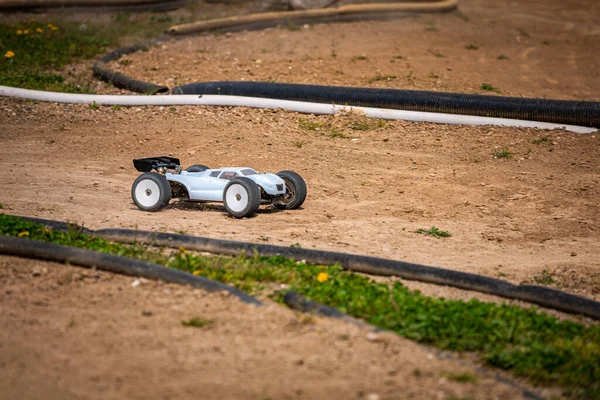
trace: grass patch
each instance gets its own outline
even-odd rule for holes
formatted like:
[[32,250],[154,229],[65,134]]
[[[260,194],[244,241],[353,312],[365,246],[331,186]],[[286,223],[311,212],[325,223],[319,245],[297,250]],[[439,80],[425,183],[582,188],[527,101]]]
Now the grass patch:
[[98,35],[92,30],[81,31],[76,24],[68,24],[58,25],[35,22],[13,24],[12,26],[0,24],[0,51],[3,56],[0,60],[0,85],[29,88],[33,89],[80,93],[90,93],[90,78],[79,83],[66,83],[64,77],[60,75],[59,70],[74,60],[91,58],[105,51],[112,41],[104,36]]
[[378,73],[373,77],[368,79],[368,83],[371,83],[381,81],[387,81],[397,79],[397,76],[395,75],[382,75]]
[[327,135],[331,138],[351,139],[354,137],[348,135],[341,131],[336,128],[331,128],[329,134]]
[[196,317],[186,321],[182,321],[181,324],[186,327],[203,328],[209,326],[215,322],[212,320],[208,320]]
[[557,283],[553,278],[551,274],[546,270],[543,270],[541,274],[538,276],[534,276],[534,281],[539,284],[548,285],[555,284]]
[[78,93],[93,93],[91,85],[93,81],[90,73],[72,76],[67,79],[62,74],[61,70],[67,65],[73,62],[92,58],[107,51],[108,48],[118,45],[119,39],[124,36],[139,35],[139,32],[144,32],[144,37],[153,37],[173,23],[172,19],[158,23],[149,17],[142,21],[129,21],[128,16],[121,13],[114,16],[114,23],[100,25],[69,22],[61,23],[45,23],[33,21],[10,24],[0,24],[0,85],[39,90]]
[[443,54],[437,51],[433,50],[429,50],[429,53],[433,55],[438,58],[444,58],[447,57]]
[[366,121],[355,121],[350,124],[350,129],[360,131],[367,131],[375,128],[374,127],[373,125]]
[[498,159],[502,158],[509,159],[513,157],[513,155],[506,146],[501,148],[495,148],[492,154],[494,158]]
[[[285,293],[280,284],[285,284],[312,300],[334,307],[351,315],[415,341],[451,351],[474,352],[488,365],[512,371],[516,375],[526,377],[536,384],[561,385],[569,396],[584,398],[600,398],[600,326],[587,326],[571,321],[561,321],[532,307],[528,309],[504,303],[489,303],[473,300],[467,302],[428,297],[417,291],[411,291],[400,283],[378,283],[367,277],[343,271],[339,266],[324,266],[307,264],[280,257],[207,257],[191,253],[183,249],[169,253],[133,245],[122,245],[84,235],[77,231],[57,232],[15,217],[0,214],[0,234],[58,243],[147,260],[230,284],[251,293],[266,290],[274,300],[280,301]],[[455,379],[467,382],[472,378],[464,374],[456,374]]]
[[361,55],[359,56],[355,56],[351,58],[352,63],[353,62],[360,61],[364,61],[368,60],[368,57],[365,55]]
[[331,122],[312,121],[305,119],[300,118],[298,122],[301,129],[312,131],[322,132],[331,138],[341,138],[345,139],[352,138],[352,136],[349,136],[335,127],[331,126]]
[[534,139],[530,142],[533,144],[540,144],[549,142],[549,138],[547,137],[542,137]]
[[286,22],[283,27],[288,30],[291,31],[298,31],[300,30],[300,26],[294,21],[290,19],[287,19]]
[[509,60],[509,57],[505,55],[501,54],[497,56],[497,59],[500,60]]
[[317,131],[330,129],[330,124],[319,121],[312,121],[305,119],[302,118],[298,120],[299,125],[301,129],[312,131]]
[[374,130],[378,128],[382,128],[387,126],[387,121],[380,119],[375,120],[371,119],[356,121],[352,121],[349,126],[350,129],[357,131],[367,131]]
[[459,373],[447,372],[443,372],[442,375],[443,376],[450,380],[461,383],[473,383],[477,382],[477,377],[469,372]]
[[479,48],[479,46],[472,44],[470,44],[465,46],[465,49],[470,50],[478,50]]
[[441,238],[450,237],[453,235],[446,231],[444,231],[439,229],[434,226],[430,227],[432,228],[427,229],[423,229],[421,228],[416,230],[415,233],[429,235],[437,238]]
[[483,83],[480,88],[481,90],[494,92],[497,93],[501,93],[501,91],[500,89],[495,87],[491,84],[487,83]]

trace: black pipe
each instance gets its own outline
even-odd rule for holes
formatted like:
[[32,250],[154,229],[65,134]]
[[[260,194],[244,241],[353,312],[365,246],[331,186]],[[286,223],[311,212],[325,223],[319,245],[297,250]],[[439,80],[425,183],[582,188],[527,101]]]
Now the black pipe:
[[8,5],[4,4],[0,1],[0,12],[5,13],[16,13],[20,12],[37,13],[62,13],[66,10],[73,12],[105,13],[126,12],[166,12],[176,10],[181,8],[188,4],[188,0],[166,0],[168,1],[155,2],[151,1],[147,2],[140,2],[135,4],[125,1],[120,4],[108,5],[101,1],[94,3],[65,4],[64,2],[58,1],[51,3],[44,4],[38,3]]
[[172,247],[183,247],[190,250],[210,252],[216,254],[238,255],[259,253],[264,256],[274,256],[278,255],[297,260],[304,260],[308,263],[330,265],[339,264],[344,268],[351,271],[384,276],[397,276],[405,279],[455,287],[494,295],[511,299],[519,299],[553,309],[576,314],[582,314],[595,319],[600,319],[600,302],[549,288],[532,285],[515,285],[502,280],[469,273],[387,259],[343,253],[224,240],[160,232],[141,231],[121,229],[100,229],[91,234],[111,241],[131,243],[140,242],[154,245]]
[[[468,94],[427,91],[330,86],[263,82],[242,82],[218,81],[196,83],[179,86],[172,89],[172,94],[186,94],[201,95],[205,94],[242,96],[332,104],[405,110],[525,120],[592,127],[600,128],[600,102],[589,101],[561,100]],[[106,63],[117,60],[122,56],[144,49],[152,45],[174,37],[167,34],[141,44],[121,48],[113,51],[100,58],[92,67],[95,76],[118,87],[139,93],[152,94],[164,94],[170,92],[168,87],[138,80],[105,67]],[[263,22],[224,28],[216,28],[216,30],[229,32],[244,29],[264,29]],[[371,15],[370,18],[377,19],[387,17],[382,15]]]
[[526,120],[593,127],[600,127],[600,102],[528,98],[409,90],[330,86],[263,82],[244,82],[218,81],[189,84],[173,88],[172,94],[215,95],[225,95],[253,97],[332,104],[405,110]]
[[93,73],[95,77],[112,84],[116,87],[138,93],[151,94],[164,94],[169,92],[169,88],[165,86],[155,84],[134,79],[124,74],[112,70],[104,66],[109,62],[118,60],[124,55],[132,54],[138,51],[145,50],[149,47],[159,42],[163,41],[166,37],[162,36],[142,43],[124,47],[111,51],[100,58],[93,64]]
[[[480,275],[405,262],[374,257],[335,252],[233,241],[169,233],[120,229],[102,229],[98,230],[86,230],[87,234],[122,243],[142,243],[173,248],[182,247],[189,250],[236,256],[259,254],[265,256],[282,256],[315,264],[331,265],[338,264],[350,271],[385,276],[395,276],[405,279],[443,285],[490,294],[510,299],[518,299],[552,309],[585,316],[600,320],[600,302],[554,289],[532,285],[515,285],[509,282]],[[55,221],[24,217],[19,217],[59,229],[66,227]],[[77,225],[68,225],[66,229],[75,229]]]
[[224,291],[238,298],[247,304],[262,305],[259,300],[235,288],[213,280],[181,271],[168,268],[160,265],[120,256],[50,243],[12,237],[0,235],[0,254],[72,264],[90,268],[94,267],[101,270],[122,274],[160,280],[167,282],[187,285],[210,292],[220,292]]

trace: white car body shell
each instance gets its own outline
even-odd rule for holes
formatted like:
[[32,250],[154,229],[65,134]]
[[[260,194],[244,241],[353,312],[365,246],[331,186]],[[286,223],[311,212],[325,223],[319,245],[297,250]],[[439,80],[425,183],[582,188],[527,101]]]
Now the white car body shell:
[[[286,193],[285,181],[276,174],[268,173],[257,173],[253,169],[245,167],[226,167],[228,168],[210,169],[200,172],[195,172],[181,171],[178,175],[168,172],[164,174],[168,181],[177,182],[183,185],[187,190],[190,200],[205,201],[223,202],[223,194],[225,187],[231,180],[220,177],[235,174],[239,177],[249,178],[262,188],[265,193],[274,197],[282,196]],[[246,175],[243,171],[252,171],[256,173]]]

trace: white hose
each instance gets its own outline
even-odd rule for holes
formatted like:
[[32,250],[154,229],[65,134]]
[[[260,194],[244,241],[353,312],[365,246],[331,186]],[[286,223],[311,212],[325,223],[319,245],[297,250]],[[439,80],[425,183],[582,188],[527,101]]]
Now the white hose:
[[487,125],[547,129],[564,129],[577,133],[593,133],[598,129],[588,127],[522,120],[426,112],[406,111],[400,110],[349,106],[260,98],[236,96],[206,95],[164,95],[154,96],[132,95],[94,95],[47,92],[0,86],[0,96],[51,102],[108,105],[133,106],[144,106],[148,105],[163,106],[186,105],[221,106],[243,106],[257,108],[283,109],[296,112],[310,114],[320,114],[359,113],[369,117],[391,120],[402,120],[418,122],[471,125]]

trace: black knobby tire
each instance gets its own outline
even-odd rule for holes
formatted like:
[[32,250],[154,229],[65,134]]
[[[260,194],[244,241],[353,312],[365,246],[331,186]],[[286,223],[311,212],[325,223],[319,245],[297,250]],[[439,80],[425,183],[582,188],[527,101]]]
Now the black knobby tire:
[[207,166],[199,164],[195,164],[197,165],[193,165],[187,168],[186,169],[187,172],[202,172],[210,168]]
[[261,203],[261,195],[259,187],[253,180],[244,177],[240,177],[232,180],[227,184],[223,192],[223,202],[229,214],[236,218],[250,217],[257,211]]
[[140,210],[147,211],[158,211],[167,205],[171,198],[171,187],[166,177],[154,172],[148,172],[139,176],[134,182],[132,186],[131,193],[133,201]]
[[301,207],[305,200],[307,195],[307,187],[303,178],[298,174],[292,171],[282,171],[276,174],[285,181],[286,189],[286,193],[283,199],[276,203],[275,206],[280,209],[297,209]]

